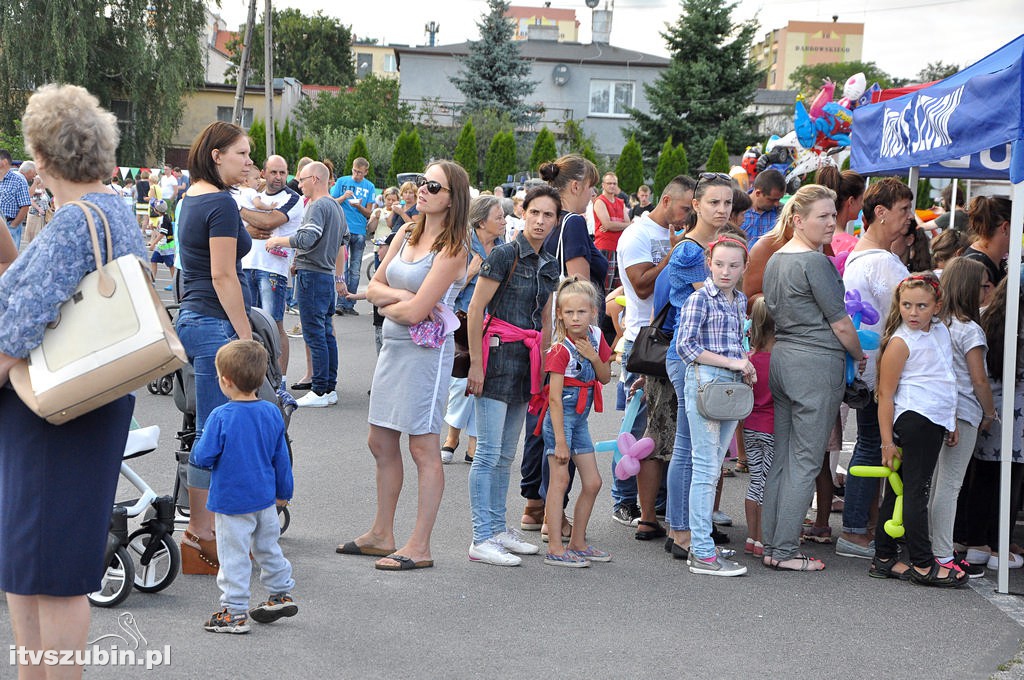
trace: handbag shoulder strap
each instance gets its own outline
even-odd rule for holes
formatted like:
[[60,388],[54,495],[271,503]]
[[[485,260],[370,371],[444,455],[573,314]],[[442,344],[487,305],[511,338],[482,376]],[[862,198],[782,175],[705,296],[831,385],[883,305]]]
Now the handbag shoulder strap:
[[565,264],[563,242],[566,224],[569,218],[575,214],[567,211],[561,219],[560,223],[558,243],[556,253],[556,257],[558,260],[560,267],[560,276],[567,276],[567,272]]
[[[103,211],[93,203],[87,201],[77,200],[68,202],[67,205],[74,205],[80,209],[85,216],[90,235],[95,260],[99,276],[98,289],[101,295],[108,298],[114,294],[116,287],[114,280],[104,269],[104,265],[113,261],[113,250],[112,239],[109,224]],[[104,262],[100,251],[98,235],[92,213],[94,211],[99,214],[105,233],[105,242],[108,259]]]
[[[506,290],[509,282],[519,262],[519,256],[517,251],[514,258],[513,264],[504,278],[502,282],[499,298],[499,300],[503,299]],[[487,323],[483,329],[483,333],[486,334],[493,319],[493,314],[489,315]]]

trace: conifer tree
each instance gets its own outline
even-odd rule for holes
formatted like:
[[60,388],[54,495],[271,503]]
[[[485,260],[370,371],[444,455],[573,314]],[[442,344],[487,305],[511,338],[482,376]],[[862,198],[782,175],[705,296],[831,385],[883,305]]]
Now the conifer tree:
[[643,165],[640,147],[636,140],[635,136],[631,136],[623,148],[618,160],[615,171],[621,189],[631,194],[635,193],[637,189],[643,182]]
[[720,136],[714,143],[711,149],[705,168],[709,172],[714,172],[729,173],[730,165],[728,154],[724,140]]
[[512,131],[504,131],[495,135],[488,150],[485,162],[485,185],[490,187],[505,183],[509,175],[514,175],[516,168],[516,142]]
[[479,161],[476,132],[472,118],[468,118],[462,128],[452,158],[466,170],[469,176],[471,184],[475,185],[479,178]]
[[545,125],[538,134],[535,141],[529,162],[529,167],[531,172],[536,172],[539,167],[542,163],[553,161],[557,159],[558,155],[554,135]]
[[349,151],[346,167],[347,170],[350,170],[355,159],[360,158],[369,159],[370,155],[365,135],[360,133],[354,139]]

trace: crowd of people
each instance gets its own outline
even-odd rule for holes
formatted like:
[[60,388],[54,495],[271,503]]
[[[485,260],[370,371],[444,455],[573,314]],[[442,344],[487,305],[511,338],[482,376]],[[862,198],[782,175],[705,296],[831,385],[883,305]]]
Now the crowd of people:
[[[588,541],[587,526],[604,486],[588,424],[590,413],[604,410],[603,388],[616,376],[616,407],[640,400],[628,428],[635,439],[651,437],[654,451],[630,474],[607,476],[613,519],[643,541],[664,540],[664,551],[696,575],[747,575],[748,559],[780,571],[820,572],[826,563],[801,551],[801,541],[833,542],[828,520],[836,490],[845,491],[836,555],[870,560],[869,575],[953,588],[1001,563],[1024,566],[1019,547],[997,553],[999,420],[1014,419],[1013,511],[1021,504],[1024,370],[1012,387],[1001,385],[1003,357],[1024,349],[1003,347],[1010,202],[1000,197],[946,198],[955,219],[918,224],[911,189],[896,177],[871,181],[830,166],[788,197],[783,176],[770,168],[754,177],[750,193],[722,172],[674,177],[656,196],[644,185],[635,199],[621,196],[616,176],[573,153],[539,166],[539,182],[507,199],[503,187],[471,197],[471,177],[455,162],[435,159],[414,181],[376,193],[365,158],[354,159],[350,175],[336,177],[329,161],[301,159],[290,182],[287,160],[273,155],[255,169],[247,132],[231,123],[212,122],[191,145],[186,174],[168,166],[162,178],[142,177],[127,191],[110,183],[117,122],[81,87],[47,85],[31,97],[22,123],[36,176],[12,178],[10,154],[0,151],[0,205],[14,228],[0,231],[0,379],[33,348],[86,271],[95,266],[82,210],[64,204],[85,197],[109,218],[114,253],[144,255],[143,230],[150,231],[151,261],[179,272],[176,328],[195,374],[196,440],[188,469],[189,521],[180,543],[185,573],[218,575],[222,605],[203,625],[210,632],[246,633],[250,619],[264,623],[297,614],[290,564],[279,548],[275,507],[289,502],[293,485],[280,416],[255,396],[272,358],[253,337],[249,310],[259,306],[275,321],[281,338],[280,374],[290,367],[285,313],[297,309],[307,373],[290,386],[299,407],[327,407],[340,403],[335,315],[356,315],[357,300],[372,304],[378,354],[370,393],[368,446],[376,465],[376,511],[369,529],[338,546],[338,554],[374,556],[377,570],[402,571],[434,567],[430,540],[445,486],[445,470],[466,434],[472,528],[467,557],[477,563],[510,567],[541,551],[546,565],[581,568],[613,557]],[[103,573],[102,551],[133,399],[127,396],[59,428],[30,413],[11,389],[0,389],[0,588],[7,592],[18,644],[31,648],[79,648],[89,627],[84,593],[95,590]],[[733,522],[719,507],[730,450],[750,479],[745,494],[746,540],[733,551],[721,527]],[[837,474],[843,428],[852,407],[858,434],[850,465],[898,467],[905,490],[900,497],[873,478]],[[409,537],[397,538],[394,519],[404,481],[403,434],[417,472],[416,521]],[[749,415],[714,408],[708,394],[721,383],[752,392]],[[520,449],[521,520],[510,521],[507,504],[513,462]],[[853,251],[836,253],[832,239],[861,214],[863,227]],[[669,339],[664,360],[651,361],[642,331],[653,324]],[[249,551],[269,592],[267,600],[250,608]],[[372,238],[377,266],[363,294],[359,290],[364,248]],[[57,524],[40,509],[70,497],[79,505]],[[905,537],[899,542],[882,528],[901,507]],[[34,217],[37,228],[18,254],[17,227]],[[1014,390],[1015,413],[1000,413],[1003,389]],[[876,313],[851,319],[850,297]],[[276,387],[279,401],[295,400],[285,376]],[[862,346],[863,330],[881,336],[877,350]],[[577,475],[580,488],[570,514],[567,510]],[[452,373],[459,352],[469,369]],[[524,532],[540,531],[543,549]],[[816,493],[817,516],[806,519]],[[455,347],[460,326],[467,346]]]

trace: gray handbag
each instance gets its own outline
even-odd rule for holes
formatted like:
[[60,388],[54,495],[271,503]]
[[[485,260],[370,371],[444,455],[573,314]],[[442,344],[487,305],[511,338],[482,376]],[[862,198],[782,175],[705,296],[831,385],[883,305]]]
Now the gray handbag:
[[720,382],[709,382],[702,385],[699,376],[699,364],[694,363],[694,370],[697,383],[697,408],[700,415],[709,420],[726,421],[742,420],[751,413],[754,400],[752,387],[744,382],[740,381]]

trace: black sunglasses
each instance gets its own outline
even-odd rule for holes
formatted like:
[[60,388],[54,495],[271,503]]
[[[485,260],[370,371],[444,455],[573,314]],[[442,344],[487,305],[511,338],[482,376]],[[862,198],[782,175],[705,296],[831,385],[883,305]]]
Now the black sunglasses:
[[701,181],[711,181],[717,179],[731,183],[733,182],[733,178],[727,174],[718,172],[703,172],[699,174],[697,184],[699,185]]
[[428,180],[423,176],[418,176],[415,181],[417,188],[426,186],[428,193],[436,195],[442,190],[446,192],[451,193],[450,189],[446,188],[436,181]]

